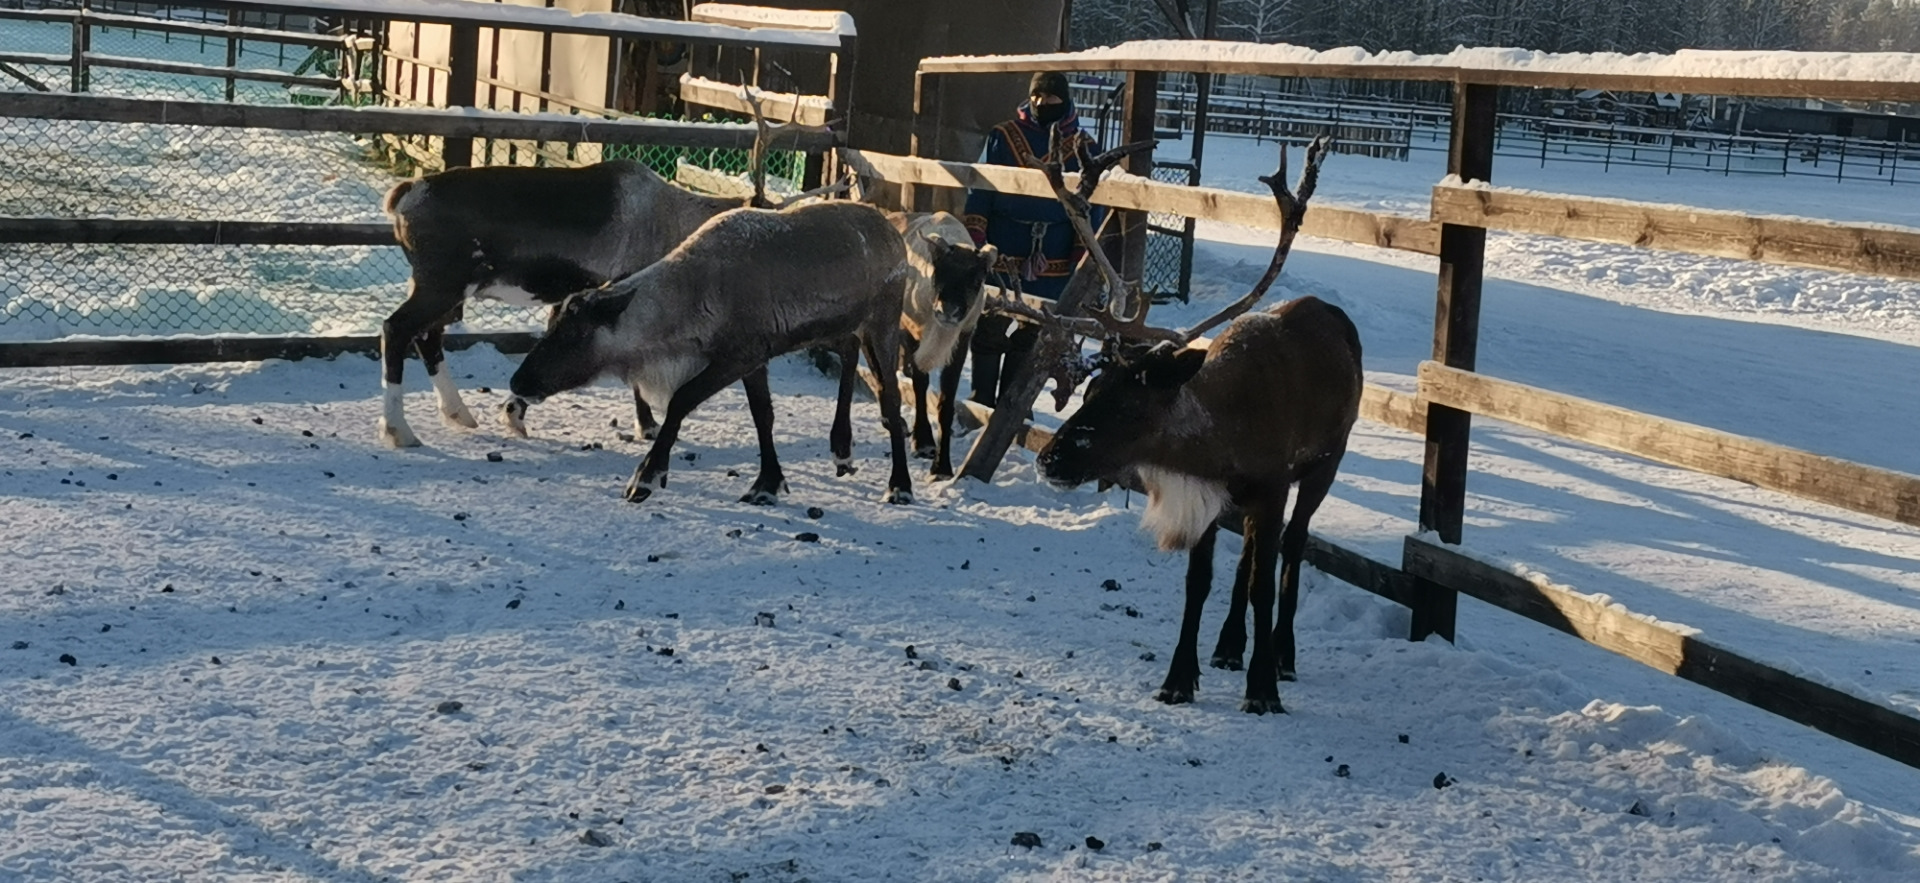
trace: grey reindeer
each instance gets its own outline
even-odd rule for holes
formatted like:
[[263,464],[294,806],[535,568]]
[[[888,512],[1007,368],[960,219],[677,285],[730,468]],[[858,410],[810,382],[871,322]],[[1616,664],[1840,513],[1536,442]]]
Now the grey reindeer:
[[[891,440],[892,468],[884,499],[895,504],[913,501],[897,379],[902,305],[909,272],[902,236],[879,210],[859,202],[835,201],[775,210],[742,208],[719,214],[659,261],[600,290],[572,295],[555,312],[549,332],[529,353],[511,379],[512,393],[533,402],[613,374],[633,386],[647,403],[664,411],[659,432],[626,488],[626,499],[638,503],[666,484],[670,452],[682,423],[693,409],[731,382],[758,375],[763,386],[767,360],[816,343],[836,347],[842,360],[840,401],[829,440],[836,460],[846,472],[851,456],[851,428],[847,413],[855,360],[862,349],[878,382],[882,416]],[[771,405],[754,419],[762,434],[763,470],[754,485],[756,492],[776,490],[783,483],[776,464],[770,469]]]

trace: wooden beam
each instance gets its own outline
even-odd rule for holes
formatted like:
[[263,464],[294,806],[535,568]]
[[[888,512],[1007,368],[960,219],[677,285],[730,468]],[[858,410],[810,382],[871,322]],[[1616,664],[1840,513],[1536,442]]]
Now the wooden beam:
[[339,89],[339,81],[331,78],[294,75],[278,71],[239,68],[213,65],[159,61],[150,59],[85,52],[83,58],[86,66],[136,70],[209,77],[236,80],[264,82],[332,89]]
[[1668,674],[1672,674],[1909,765],[1920,767],[1920,721],[1881,705],[1783,671],[1724,648],[1703,637],[1658,625],[1614,605],[1541,580],[1529,579],[1413,535],[1406,539],[1402,566],[1415,578],[1436,582],[1506,610],[1511,611]]
[[[477,108],[479,39],[479,27],[471,24],[456,24],[450,29],[449,70],[447,79],[446,104],[449,108]],[[442,170],[473,165],[474,138],[470,136],[450,136],[444,138],[441,145],[440,166]]]
[[116,27],[156,32],[193,34],[221,38],[231,37],[254,42],[266,42],[322,48],[339,48],[343,46],[342,37],[338,35],[214,24],[178,19],[167,19],[148,16],[104,13],[89,9],[63,11],[65,15],[49,17],[68,22],[76,15],[93,27]]
[[[1154,72],[1132,71],[1127,73],[1127,82],[1122,111],[1122,144],[1130,144],[1153,141],[1157,134],[1158,100],[1160,76]],[[1148,214],[1137,209],[1120,212],[1120,254],[1116,266],[1122,278],[1137,286],[1144,282],[1145,261],[1148,233]],[[1151,180],[1154,150],[1148,149],[1126,156],[1124,171],[1140,179]],[[1120,302],[1122,292],[1110,292],[1116,306]]]
[[1416,396],[1367,382],[1363,387],[1360,409],[1360,417],[1365,420],[1424,436],[1426,420],[1426,403]]
[[1446,82],[1499,87],[1608,90],[1618,92],[1671,92],[1725,96],[1817,98],[1835,101],[1920,102],[1920,82],[1798,79],[1767,77],[1674,76],[1612,73],[1575,70],[1513,70],[1383,62],[1340,63],[1263,61],[1229,57],[1197,42],[1188,56],[1129,56],[1107,48],[1083,53],[926,58],[917,65],[921,74],[1027,73],[1040,71],[1093,72],[1151,71],[1280,77],[1284,78]]
[[[820,96],[760,91],[759,97],[766,119],[771,123],[796,122],[803,125],[823,126],[827,124],[831,107],[830,99]],[[680,80],[680,97],[687,103],[720,109],[751,116],[755,110],[743,95],[741,86],[683,74]]]
[[1920,476],[1876,468],[1507,381],[1424,362],[1419,367],[1420,396],[1429,401],[1658,462],[1739,481],[1853,511],[1920,527]]
[[0,217],[0,243],[81,243],[251,245],[396,245],[391,223],[328,223],[217,221],[157,219],[89,219]]
[[[43,119],[157,123],[183,125],[355,133],[497,138],[534,141],[589,142],[744,149],[752,146],[755,130],[750,124],[708,123],[629,119],[609,120],[555,113],[529,114],[470,109],[272,106],[11,91],[0,91],[0,116]],[[834,146],[831,133],[810,130],[791,130],[777,138],[781,149],[818,150]]]
[[1735,212],[1675,207],[1623,200],[1534,193],[1499,188],[1443,185],[1433,188],[1433,220],[1448,224],[1463,224],[1510,232],[1541,234],[1588,241],[1627,244],[1653,249],[1908,279],[1920,279],[1920,229],[1882,225],[1849,225],[1829,221],[1747,215]]
[[[1110,177],[1102,181],[1091,201],[1114,208],[1180,215],[1277,231],[1281,226],[1280,212],[1272,196],[1159,182],[1133,177]],[[840,157],[857,172],[890,183],[987,190],[1046,198],[1054,196],[1041,171],[1008,166],[948,162],[842,148]],[[1368,212],[1315,203],[1306,215],[1300,232],[1304,235],[1431,255],[1439,254],[1440,225],[1424,219]],[[1066,175],[1069,188],[1077,186],[1078,175]]]
[[[378,336],[298,337],[245,337],[142,339],[100,339],[79,341],[0,343],[0,368],[57,367],[91,365],[178,364],[249,361],[275,359],[330,358],[347,352],[378,356],[380,344]],[[482,344],[492,344],[505,353],[523,353],[530,350],[538,335],[522,332],[445,335],[445,346],[450,349],[463,349]]]

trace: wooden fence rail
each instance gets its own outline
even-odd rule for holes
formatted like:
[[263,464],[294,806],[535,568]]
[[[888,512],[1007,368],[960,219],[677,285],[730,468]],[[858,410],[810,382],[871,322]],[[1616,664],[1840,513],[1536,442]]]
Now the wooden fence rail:
[[1427,401],[1600,446],[1650,460],[1739,481],[1825,504],[1920,527],[1920,477],[1832,458],[1745,437],[1447,367],[1424,361],[1419,367],[1420,396]]
[[1541,234],[1580,240],[1634,245],[1654,249],[1756,261],[1766,263],[1920,280],[1920,229],[1765,216],[1610,199],[1529,192],[1485,186],[1466,187],[1444,184],[1432,190],[1433,221],[1511,232]]
[[[1120,209],[1173,214],[1276,230],[1280,229],[1280,215],[1273,197],[1212,188],[1163,183],[1141,177],[1115,174],[1104,178],[1092,198],[1093,203]],[[970,189],[975,188],[1052,199],[1054,194],[1041,171],[1007,166],[962,163],[892,155],[844,148],[839,152],[844,162],[857,173],[890,183]],[[1438,254],[1439,225],[1423,219],[1316,204],[1306,217],[1300,232],[1306,235],[1425,254]],[[1076,186],[1078,174],[1067,175],[1068,187]]]

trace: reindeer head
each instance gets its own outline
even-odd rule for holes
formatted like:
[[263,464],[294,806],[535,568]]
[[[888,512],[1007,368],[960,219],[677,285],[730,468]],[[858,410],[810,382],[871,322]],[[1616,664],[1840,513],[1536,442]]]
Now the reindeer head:
[[512,377],[509,386],[515,395],[535,404],[551,395],[591,383],[608,366],[601,350],[610,340],[614,327],[632,299],[633,293],[613,294],[596,290],[570,295],[551,311],[546,335],[532,348]]
[[998,250],[991,244],[978,249],[966,244],[952,243],[936,232],[923,235],[930,249],[935,300],[935,319],[947,325],[963,325],[981,306],[988,274],[998,259]]
[[1191,430],[1180,404],[1184,385],[1199,372],[1206,358],[1206,351],[1163,344],[1151,345],[1123,344],[1117,355],[1103,355],[1097,361],[1081,406],[1063,425],[1037,459],[1043,476],[1057,487],[1068,488],[1093,480],[1117,480],[1145,459],[1159,440]]

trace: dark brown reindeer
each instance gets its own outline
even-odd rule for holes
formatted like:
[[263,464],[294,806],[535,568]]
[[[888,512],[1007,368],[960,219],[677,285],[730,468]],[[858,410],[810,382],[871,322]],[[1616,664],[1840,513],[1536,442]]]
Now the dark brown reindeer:
[[[1212,582],[1212,560],[1219,518],[1230,506],[1242,512],[1244,547],[1236,573],[1232,606],[1212,661],[1216,667],[1237,668],[1246,643],[1245,608],[1250,601],[1254,616],[1254,644],[1242,709],[1253,713],[1284,712],[1276,681],[1293,679],[1295,670],[1293,622],[1310,519],[1331,488],[1357,415],[1363,382],[1358,332],[1343,310],[1310,296],[1263,311],[1247,313],[1280,273],[1299,227],[1329,143],[1323,137],[1311,145],[1296,193],[1287,190],[1284,146],[1277,174],[1265,178],[1281,208],[1282,231],[1270,265],[1253,290],[1233,305],[1184,332],[1150,328],[1138,314],[1130,324],[1101,315],[1073,327],[1102,333],[1113,344],[1085,393],[1083,406],[1067,420],[1038,459],[1045,478],[1064,488],[1099,479],[1121,481],[1136,477],[1150,495],[1143,525],[1155,533],[1163,550],[1190,549],[1181,637],[1157,700],[1171,704],[1192,702],[1199,676],[1197,649],[1199,619]],[[1189,347],[1206,331],[1232,320],[1203,350]],[[1297,482],[1300,490],[1290,520],[1284,517],[1290,487]],[[1068,201],[1076,226],[1090,239],[1084,214]],[[1116,292],[1122,283],[1103,259],[1101,269]],[[1056,192],[1070,197],[1055,174]]]
[[[665,484],[671,450],[682,422],[694,408],[730,383],[757,375],[763,388],[767,360],[818,342],[837,345],[842,358],[841,403],[830,438],[837,463],[850,458],[851,428],[845,417],[857,355],[862,348],[877,378],[883,418],[890,435],[893,464],[885,499],[896,504],[912,502],[897,374],[901,309],[908,272],[903,239],[879,210],[857,202],[835,201],[778,210],[737,209],[715,217],[660,261],[603,289],[570,296],[556,312],[548,334],[533,347],[511,379],[512,392],[533,402],[612,373],[623,378],[664,414],[656,438],[626,488],[626,499],[639,503]],[[761,434],[763,469],[754,490],[774,492],[781,484],[777,464],[771,463],[771,407],[753,416]]]

